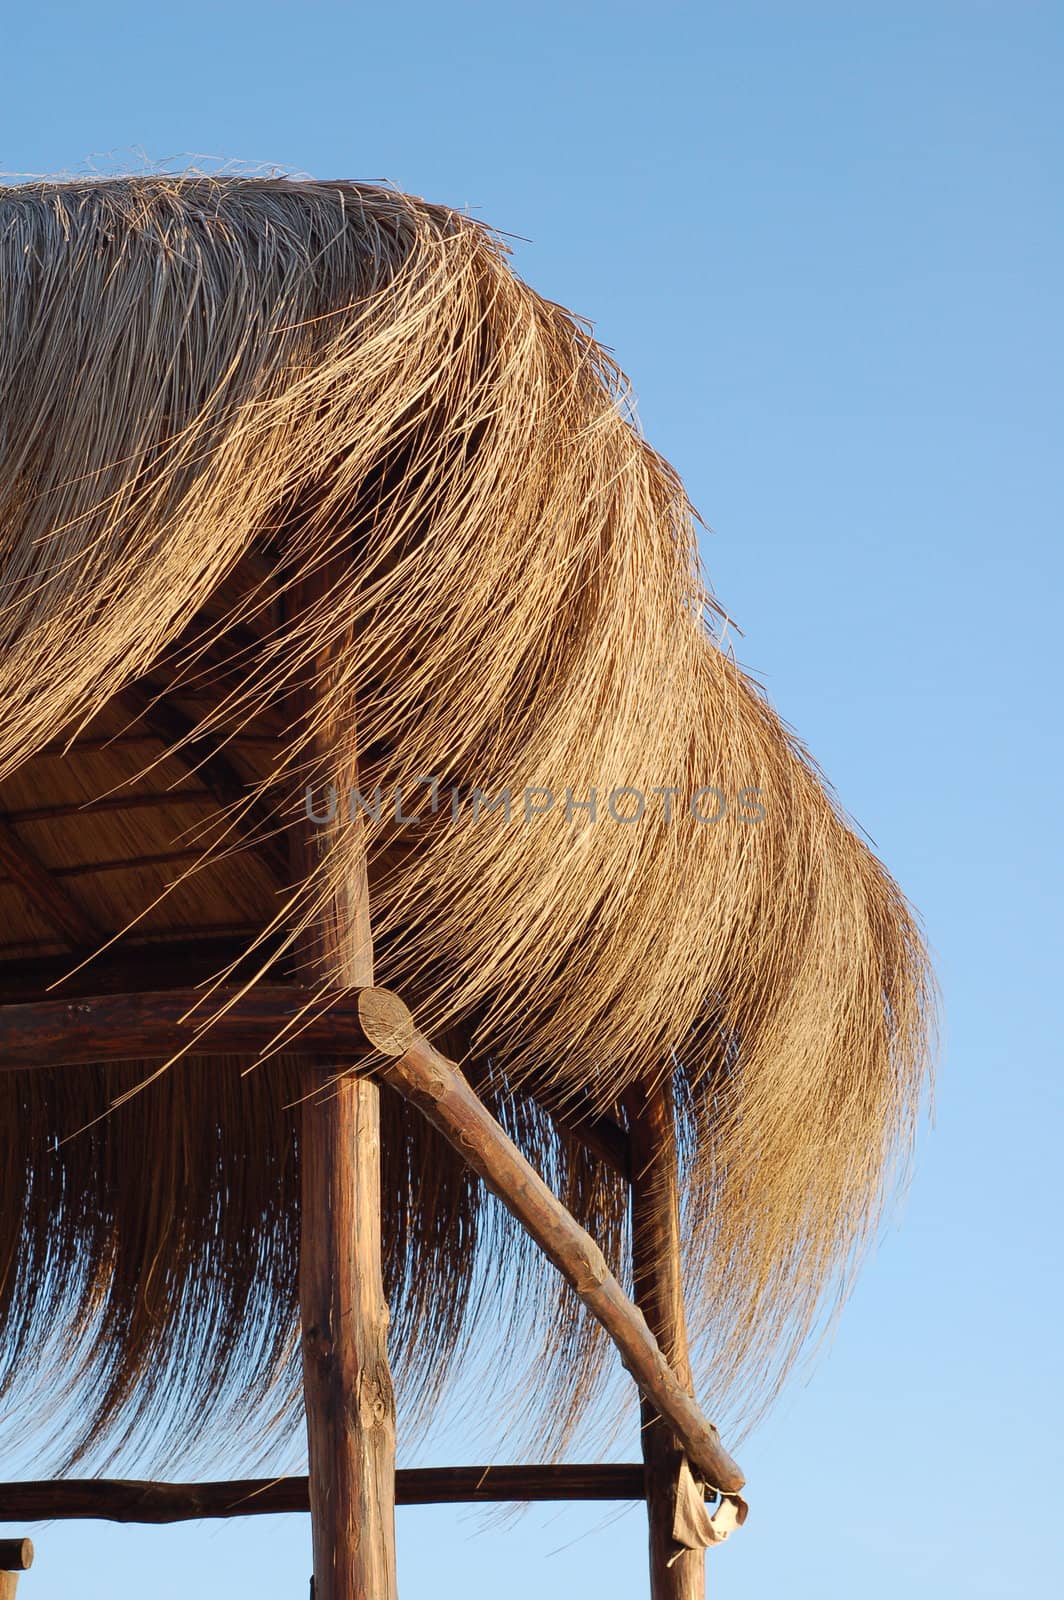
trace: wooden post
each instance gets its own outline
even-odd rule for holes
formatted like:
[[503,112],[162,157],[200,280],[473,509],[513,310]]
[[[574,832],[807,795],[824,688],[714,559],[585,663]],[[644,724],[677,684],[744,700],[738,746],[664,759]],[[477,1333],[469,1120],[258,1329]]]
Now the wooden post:
[[[678,1380],[693,1394],[684,1308],[679,1227],[679,1198],[674,1107],[671,1086],[668,1081],[646,1096],[635,1090],[628,1100],[631,1160],[631,1225],[635,1300]],[[651,1600],[703,1600],[705,1589],[705,1558],[703,1550],[682,1549],[673,1539],[673,1521],[682,1452],[673,1433],[653,1405],[641,1397],[641,1435],[649,1532]]]
[[[347,1078],[323,1087],[348,1062],[319,1056],[307,1068],[301,1137],[302,1166],[300,1296],[315,1600],[396,1600],[395,1539],[395,1404],[387,1353],[388,1311],[382,1281],[379,1087],[370,1077]],[[365,861],[360,874],[326,910],[303,951],[309,978],[361,988],[373,985],[373,962]],[[328,851],[333,828],[359,826],[346,820],[342,803],[335,822],[324,827],[303,819],[307,871]],[[343,797],[356,781],[354,742],[328,777]],[[330,729],[319,735],[319,753],[330,754]]]

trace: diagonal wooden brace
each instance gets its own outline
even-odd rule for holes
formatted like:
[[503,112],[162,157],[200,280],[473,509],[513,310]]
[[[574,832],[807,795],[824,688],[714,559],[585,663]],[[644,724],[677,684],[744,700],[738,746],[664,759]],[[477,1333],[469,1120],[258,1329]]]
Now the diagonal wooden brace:
[[722,1446],[716,1428],[709,1422],[668,1363],[640,1310],[628,1299],[593,1239],[572,1217],[477,1096],[457,1066],[441,1054],[423,1037],[417,1034],[404,1056],[378,1067],[378,1077],[415,1105],[483,1180],[544,1251],[607,1332],[644,1397],[668,1423],[687,1456],[707,1483],[723,1494],[736,1494],[745,1482],[741,1471]]

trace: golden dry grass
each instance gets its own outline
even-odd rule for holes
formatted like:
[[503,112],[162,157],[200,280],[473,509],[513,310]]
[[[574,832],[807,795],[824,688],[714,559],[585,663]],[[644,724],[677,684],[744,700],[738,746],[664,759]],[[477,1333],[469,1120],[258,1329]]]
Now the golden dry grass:
[[[445,208],[358,184],[157,177],[0,190],[0,778],[20,773],[47,743],[87,722],[163,659],[181,684],[222,685],[201,704],[200,730],[233,734],[316,682],[318,719],[291,715],[262,785],[296,818],[305,786],[330,774],[310,759],[318,725],[329,729],[340,765],[358,713],[365,791],[436,774],[469,790],[676,788],[673,821],[658,802],[633,826],[554,811],[528,824],[426,817],[413,849],[387,857],[395,826],[369,826],[378,978],[413,1000],[423,1030],[451,1045],[524,1147],[617,1263],[624,1255],[625,1187],[558,1130],[549,1113],[581,1100],[620,1118],[625,1091],[671,1072],[682,1113],[684,1220],[699,1391],[715,1413],[757,1407],[850,1277],[909,1145],[927,1069],[930,977],[917,926],[897,886],[842,816],[809,759],[713,634],[714,608],[698,573],[692,512],[676,474],[637,433],[620,372],[577,320],[518,281],[489,230]],[[47,1143],[88,1123],[145,1074],[134,1068],[0,1077],[0,1119],[11,1154],[0,1174],[0,1369],[14,1401],[47,1390],[62,1441],[108,1436],[127,1454],[165,1437],[169,1457],[217,1426],[287,1429],[296,1410],[294,1067],[284,1056],[242,1079],[238,1063],[185,1062],[57,1153]],[[531,1250],[493,1211],[428,1131],[390,1104],[386,1130],[386,1220],[394,1357],[409,1418],[430,1412],[448,1372],[485,1355],[502,1385],[526,1371],[516,1331],[510,1364],[497,1358],[499,1316],[538,1305],[543,1348],[520,1420],[550,1449],[591,1398],[603,1350]],[[357,833],[344,829],[314,878],[276,908],[292,942],[354,869]],[[764,822],[699,824],[683,802],[702,786],[762,790]],[[239,585],[207,642],[177,648],[191,622],[251,555],[262,577]],[[60,1384],[47,1334],[59,1328],[67,1354]],[[189,882],[211,917],[210,866]],[[235,676],[218,673],[218,653],[243,651]],[[325,592],[307,606],[308,576],[328,570]]]

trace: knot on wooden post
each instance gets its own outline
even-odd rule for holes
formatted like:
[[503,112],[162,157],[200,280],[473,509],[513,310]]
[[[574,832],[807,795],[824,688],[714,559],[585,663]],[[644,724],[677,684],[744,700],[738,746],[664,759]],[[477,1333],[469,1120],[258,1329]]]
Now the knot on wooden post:
[[363,1371],[359,1377],[357,1397],[358,1413],[364,1428],[380,1428],[388,1425],[394,1413],[395,1404],[392,1380],[387,1366],[376,1362],[371,1369]]
[[610,1270],[601,1249],[590,1238],[576,1264],[577,1269],[572,1278],[572,1286],[578,1294],[583,1295],[601,1287],[610,1275]]
[[334,1346],[331,1332],[317,1325],[312,1325],[303,1329],[301,1336],[301,1347],[306,1357],[313,1360],[324,1368],[330,1361],[334,1360]]

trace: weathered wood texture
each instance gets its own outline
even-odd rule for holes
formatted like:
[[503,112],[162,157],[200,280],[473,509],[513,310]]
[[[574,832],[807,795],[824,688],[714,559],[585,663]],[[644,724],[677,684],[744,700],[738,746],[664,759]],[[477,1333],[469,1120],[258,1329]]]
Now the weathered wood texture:
[[0,1539],[0,1571],[20,1572],[29,1570],[32,1566],[34,1554],[32,1541],[28,1538]]
[[[379,1087],[369,1078],[345,1077],[322,1088],[323,1080],[351,1064],[345,1054],[333,1052],[308,1061],[301,1129],[302,1168],[300,1290],[304,1392],[307,1419],[314,1600],[396,1600],[395,1524],[395,1402],[387,1353],[388,1309],[384,1294],[381,1255],[381,1181]],[[367,872],[363,855],[362,872],[330,901],[305,941],[303,955],[309,981],[361,988],[374,984]],[[360,826],[344,818],[324,828],[302,820],[293,852],[297,871],[311,872],[327,856],[334,827]],[[328,775],[341,794],[358,781],[354,739],[348,734],[346,758]],[[318,752],[331,759],[338,741],[331,728],[318,729]]]
[[394,1515],[395,1408],[386,1345],[388,1318],[381,1273],[379,1089],[370,1080],[344,1080],[322,1099],[304,1105],[302,1147],[302,1246],[300,1276],[304,1386],[307,1416],[316,1600],[395,1600]]
[[[0,1484],[0,1520],[34,1521],[88,1519],[148,1524],[266,1514],[305,1513],[310,1509],[306,1476],[219,1482],[177,1483],[105,1479],[61,1480]],[[399,1469],[396,1474],[396,1504],[407,1506],[435,1504],[576,1501],[641,1501],[644,1497],[644,1467],[640,1464],[536,1464]]]
[[741,1471],[722,1446],[716,1429],[703,1415],[685,1386],[674,1374],[640,1311],[628,1299],[595,1242],[565,1209],[479,1099],[457,1067],[419,1035],[403,1058],[382,1064],[378,1074],[398,1092],[415,1104],[482,1178],[512,1214],[520,1221],[606,1330],[644,1396],[670,1424],[697,1470],[712,1487],[725,1492],[738,1492],[744,1481]]
[[[635,1299],[679,1383],[693,1396],[683,1296],[675,1119],[671,1088],[666,1082],[647,1096],[635,1092],[627,1099],[632,1167],[631,1224]],[[651,1600],[703,1600],[705,1589],[705,1551],[679,1549],[673,1538],[673,1521],[682,1452],[674,1434],[652,1402],[641,1399],[641,1434],[648,1518]]]
[[[370,987],[337,991],[334,996],[321,997],[294,986],[259,984],[244,993],[221,986],[205,998],[204,991],[193,988],[0,1006],[0,1071],[130,1059],[163,1059],[194,1043],[198,1053],[254,1053],[267,1046],[283,1029],[291,1028],[291,1048],[303,1051],[327,1048],[346,1064],[375,1052],[400,1055],[413,1037],[413,1021],[403,1002],[389,991]],[[232,999],[231,1007],[205,1028],[204,1024]]]

